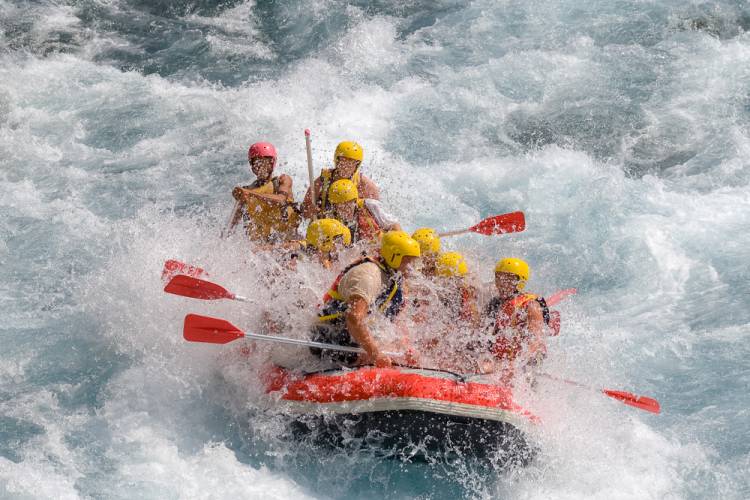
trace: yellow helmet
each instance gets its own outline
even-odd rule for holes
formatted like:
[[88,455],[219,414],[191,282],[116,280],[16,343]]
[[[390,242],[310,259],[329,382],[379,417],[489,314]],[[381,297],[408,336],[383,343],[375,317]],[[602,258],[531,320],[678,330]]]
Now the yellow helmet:
[[357,143],[353,141],[345,141],[338,144],[335,151],[334,156],[334,164],[339,157],[343,157],[359,161],[361,162],[363,159],[363,150],[361,146]]
[[420,257],[421,253],[419,243],[412,238],[404,231],[388,231],[382,237],[380,249],[380,254],[388,266],[394,269],[398,269],[401,265],[404,256]]
[[433,228],[421,228],[412,233],[412,238],[416,240],[419,243],[422,255],[436,254],[440,251],[441,243],[440,239]]
[[497,262],[495,269],[495,273],[503,272],[513,274],[519,277],[520,280],[517,286],[518,290],[520,290],[524,288],[530,276],[530,269],[528,265],[525,261],[515,258],[504,258]]
[[347,202],[358,199],[358,192],[356,184],[352,180],[346,179],[341,179],[332,183],[328,191],[328,200],[333,204],[338,204]]
[[440,255],[437,260],[436,265],[437,275],[446,277],[457,276],[465,276],[468,271],[468,267],[464,258],[463,255],[457,252],[447,252]]
[[350,230],[346,226],[336,219],[318,219],[310,223],[307,229],[306,236],[306,243],[323,252],[330,252],[334,247],[336,237],[342,237],[344,245],[349,246],[352,239]]

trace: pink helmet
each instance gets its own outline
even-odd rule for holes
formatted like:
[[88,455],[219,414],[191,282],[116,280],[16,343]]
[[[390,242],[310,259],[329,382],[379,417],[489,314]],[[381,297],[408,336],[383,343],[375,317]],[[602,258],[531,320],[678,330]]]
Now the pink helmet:
[[248,160],[250,163],[253,158],[264,157],[269,157],[273,158],[273,165],[274,167],[277,159],[277,153],[275,147],[271,143],[267,142],[259,142],[251,145],[248,151]]

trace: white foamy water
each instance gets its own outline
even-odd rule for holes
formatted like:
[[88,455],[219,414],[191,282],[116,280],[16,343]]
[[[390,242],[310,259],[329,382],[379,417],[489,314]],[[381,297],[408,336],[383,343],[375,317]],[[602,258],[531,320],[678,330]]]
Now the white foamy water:
[[[582,5],[578,2],[443,2],[433,5],[255,2],[144,5],[122,1],[73,5],[0,3],[0,303],[4,312],[0,338],[0,493],[8,498],[286,498],[290,497],[743,498],[749,496],[750,432],[747,415],[749,295],[747,261],[750,238],[747,109],[748,10],[731,3],[685,6],[677,2]],[[248,180],[245,150],[255,139],[274,141],[299,198],[307,187],[303,129],[312,128],[316,169],[328,165],[335,143],[351,137],[365,146],[365,171],[380,184],[385,203],[409,230],[429,224],[443,230],[465,227],[489,215],[523,209],[529,226],[524,233],[493,238],[470,235],[443,242],[446,247],[464,252],[480,280],[489,281],[494,261],[501,255],[524,256],[534,267],[529,289],[544,294],[575,286],[580,293],[562,304],[563,334],[551,342],[547,370],[592,386],[626,390],[660,399],[664,413],[654,416],[584,390],[544,381],[536,393],[522,396],[545,423],[532,434],[541,452],[526,469],[500,473],[477,464],[398,464],[365,454],[324,456],[281,439],[283,422],[260,411],[262,360],[275,356],[294,359],[294,349],[263,346],[249,359],[234,359],[232,346],[188,344],[181,339],[182,320],[188,311],[225,318],[248,330],[258,329],[263,305],[274,299],[275,313],[284,314],[297,299],[314,303],[332,277],[305,265],[293,285],[301,291],[280,300],[263,283],[271,260],[250,254],[239,236],[224,242],[217,237],[231,207],[230,188]],[[216,282],[256,301],[246,304],[195,301],[163,294],[159,274],[168,257],[204,266]],[[293,334],[303,339],[309,311],[293,316]]]

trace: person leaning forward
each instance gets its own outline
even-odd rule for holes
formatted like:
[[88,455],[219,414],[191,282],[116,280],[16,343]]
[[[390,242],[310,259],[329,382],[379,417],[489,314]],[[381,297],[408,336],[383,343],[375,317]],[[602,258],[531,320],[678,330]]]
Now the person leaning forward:
[[323,169],[320,176],[314,180],[315,192],[317,198],[313,204],[312,190],[308,189],[302,203],[302,215],[309,220],[315,217],[330,217],[332,208],[328,196],[329,189],[332,183],[341,179],[348,179],[354,181],[360,196],[364,199],[380,200],[380,194],[377,186],[371,179],[360,173],[360,168],[363,157],[363,149],[358,143],[351,141],[345,141],[338,144],[334,154],[334,169]]
[[366,355],[311,349],[314,354],[347,365],[372,363],[379,367],[388,367],[393,363],[389,356],[382,352],[378,344],[374,339],[367,324],[368,316],[378,314],[394,321],[403,309],[405,302],[403,278],[408,275],[411,265],[420,255],[420,245],[403,231],[389,231],[384,234],[381,243],[379,257],[365,257],[352,263],[340,273],[324,298],[324,303],[318,315],[318,322],[313,328],[313,340],[337,345],[363,347]]

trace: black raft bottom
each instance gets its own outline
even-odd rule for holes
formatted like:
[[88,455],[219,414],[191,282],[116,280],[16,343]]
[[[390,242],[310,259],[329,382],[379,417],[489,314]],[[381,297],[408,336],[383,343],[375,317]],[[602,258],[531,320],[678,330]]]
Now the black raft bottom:
[[428,459],[450,456],[484,458],[489,459],[501,466],[525,466],[534,458],[535,450],[526,440],[524,433],[509,423],[466,417],[440,414],[415,410],[395,410],[355,414],[319,415],[307,415],[299,417],[292,423],[293,436],[298,439],[308,439],[318,446],[359,449],[369,448],[388,456],[407,458]]

